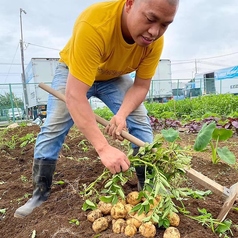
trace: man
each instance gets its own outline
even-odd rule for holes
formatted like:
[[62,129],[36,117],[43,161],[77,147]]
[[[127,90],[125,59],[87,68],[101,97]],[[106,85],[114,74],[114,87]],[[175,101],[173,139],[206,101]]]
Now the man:
[[[32,212],[34,208],[39,206],[48,198],[59,152],[66,136],[74,122],[78,128],[92,144],[97,152],[103,164],[114,174],[129,169],[130,162],[124,153],[109,144],[97,124],[88,100],[92,96],[98,97],[111,109],[114,115],[110,121],[110,125],[106,129],[107,133],[116,139],[122,139],[120,135],[122,130],[127,128],[131,134],[144,141],[151,143],[153,139],[153,134],[143,102],[149,89],[151,80],[159,61],[163,46],[163,35],[170,23],[172,23],[178,7],[178,0],[120,0],[116,1],[97,3],[86,9],[77,19],[74,27],[72,36],[66,46],[60,53],[60,62],[58,66],[51,86],[66,95],[66,104],[50,95],[48,101],[47,118],[37,138],[34,155],[33,170],[33,197],[24,205],[16,210],[14,217],[24,217]],[[136,168],[137,175],[142,187],[145,174],[143,168]],[[134,81],[127,74],[136,70],[136,75]],[[132,145],[136,154],[136,145]]]

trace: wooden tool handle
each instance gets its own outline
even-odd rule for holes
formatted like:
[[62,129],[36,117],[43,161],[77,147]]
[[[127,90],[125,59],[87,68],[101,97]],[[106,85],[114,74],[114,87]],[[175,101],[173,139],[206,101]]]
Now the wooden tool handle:
[[[65,99],[65,95],[54,89],[47,85],[43,83],[40,83],[39,86],[41,88],[64,102],[66,101]],[[145,143],[127,132],[126,131],[122,131],[121,136],[131,142],[140,147],[146,146],[145,145]],[[100,124],[106,127],[109,123],[108,121],[101,117],[95,114],[96,121]]]

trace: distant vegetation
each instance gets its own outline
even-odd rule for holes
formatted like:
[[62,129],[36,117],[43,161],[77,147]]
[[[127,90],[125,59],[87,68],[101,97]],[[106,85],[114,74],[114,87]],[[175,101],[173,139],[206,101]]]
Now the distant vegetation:
[[[149,116],[161,119],[175,119],[183,121],[200,120],[207,118],[212,116],[221,118],[226,117],[231,117],[233,118],[238,117],[238,96],[231,94],[221,94],[217,95],[202,96],[190,99],[188,98],[178,101],[172,100],[166,103],[146,102],[145,105],[148,111]],[[108,108],[104,107],[105,108],[99,108],[93,111],[104,119],[110,120],[113,114],[111,112]]]

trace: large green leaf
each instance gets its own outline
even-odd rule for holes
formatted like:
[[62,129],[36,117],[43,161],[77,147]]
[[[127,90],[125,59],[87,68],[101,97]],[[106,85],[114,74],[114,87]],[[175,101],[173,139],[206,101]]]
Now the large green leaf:
[[232,130],[223,128],[215,128],[214,132],[213,130],[212,138],[215,140],[219,139],[217,140],[219,141],[225,141],[229,139],[233,134]]
[[211,141],[213,132],[216,126],[215,122],[213,122],[209,124],[204,124],[200,131],[199,132],[195,141],[194,148],[194,150],[199,151],[201,151],[206,148],[206,147],[209,143]]
[[170,142],[174,142],[179,136],[179,132],[178,131],[173,129],[174,128],[169,128],[171,129],[163,130],[161,132],[166,141]]
[[217,151],[218,155],[220,158],[222,160],[228,164],[234,164],[236,163],[236,159],[234,154],[226,147],[221,147],[223,148],[217,148]]

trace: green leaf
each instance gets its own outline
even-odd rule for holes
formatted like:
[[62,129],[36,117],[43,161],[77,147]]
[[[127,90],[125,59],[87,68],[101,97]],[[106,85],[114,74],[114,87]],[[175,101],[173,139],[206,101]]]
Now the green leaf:
[[232,137],[233,134],[232,130],[223,128],[215,128],[213,132],[212,137],[215,140],[219,139],[217,140],[219,141],[225,141]]
[[118,189],[117,191],[120,197],[123,199],[125,198],[125,195],[122,189]]
[[224,221],[217,226],[216,231],[218,233],[224,234],[226,232],[230,230],[232,223],[232,221],[230,220],[226,220]]
[[112,203],[113,205],[117,203],[118,201],[118,197],[115,195],[113,195],[112,199]]
[[6,212],[6,208],[2,209],[0,209],[0,213],[3,214],[7,213]]
[[174,142],[179,136],[179,132],[178,131],[173,129],[174,128],[171,128],[167,130],[162,130],[161,132],[166,141],[170,142]]
[[222,160],[228,164],[235,164],[236,162],[236,158],[234,154],[226,147],[221,147],[223,148],[217,148],[217,151],[218,155],[220,158]]
[[94,208],[95,210],[96,206],[94,203],[87,199],[84,203],[82,207],[82,210],[85,211],[89,209],[93,210]]
[[60,185],[62,185],[66,183],[63,181],[57,181],[53,184]]
[[113,195],[109,195],[111,196],[104,196],[100,197],[100,200],[106,203],[111,203],[113,199]]
[[111,180],[107,182],[104,187],[107,188],[112,185],[113,181]]
[[141,207],[142,206],[140,202],[139,204],[135,205],[131,210],[131,212],[135,212],[139,210]]
[[71,224],[74,224],[78,226],[80,224],[78,219],[72,219],[68,222]]
[[199,151],[201,151],[206,148],[206,147],[209,143],[211,141],[213,132],[215,128],[216,127],[215,122],[213,122],[209,124],[204,124],[202,128],[199,132],[195,141],[194,148],[194,150]]

